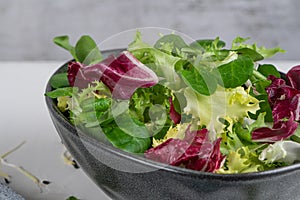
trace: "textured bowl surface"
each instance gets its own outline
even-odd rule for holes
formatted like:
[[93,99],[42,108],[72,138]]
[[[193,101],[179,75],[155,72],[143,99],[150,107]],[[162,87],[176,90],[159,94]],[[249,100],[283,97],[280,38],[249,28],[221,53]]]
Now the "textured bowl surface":
[[[249,199],[262,200],[274,199],[300,200],[300,164],[297,164],[273,170],[256,173],[224,175],[220,174],[205,173],[166,165],[148,160],[140,156],[127,153],[113,147],[104,140],[100,141],[82,132],[72,125],[68,120],[58,109],[52,99],[45,97],[47,106],[55,127],[64,144],[88,176],[109,196],[113,199],[125,199],[132,200],[151,199],[155,200],[170,199],[202,199],[217,200],[240,199],[245,200]],[[120,52],[120,50],[111,50],[102,52],[106,55]],[[55,73],[66,71],[67,64],[59,68]],[[45,91],[52,91],[49,82]]]

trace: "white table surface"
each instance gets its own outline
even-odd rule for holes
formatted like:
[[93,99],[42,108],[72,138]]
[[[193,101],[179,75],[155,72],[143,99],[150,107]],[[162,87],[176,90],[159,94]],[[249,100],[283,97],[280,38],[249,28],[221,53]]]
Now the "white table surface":
[[[9,162],[20,165],[41,179],[51,180],[51,184],[41,193],[38,187],[22,174],[17,171],[7,167],[2,167],[1,170],[11,175],[12,179],[10,187],[27,199],[34,200],[63,200],[72,195],[84,200],[107,200],[109,199],[84,173],[81,169],[76,170],[72,166],[66,165],[63,161],[61,156],[64,149],[51,121],[43,96],[47,80],[56,69],[65,62],[0,62],[0,90],[1,94],[0,99],[0,155],[24,141],[27,141],[21,148],[6,158]],[[285,72],[293,66],[300,63],[300,61],[274,61],[269,63],[275,64],[281,71]]]
[[2,167],[1,170],[12,176],[10,187],[29,200],[63,200],[72,195],[84,200],[105,200],[109,199],[84,173],[81,169],[77,170],[72,166],[65,164],[61,156],[64,148],[50,118],[43,95],[47,81],[52,73],[65,62],[0,62],[0,128],[0,155],[11,149],[23,141],[27,141],[22,147],[6,158],[8,162],[20,165],[41,179],[52,181],[41,193],[38,187],[29,179],[19,172],[8,167]]

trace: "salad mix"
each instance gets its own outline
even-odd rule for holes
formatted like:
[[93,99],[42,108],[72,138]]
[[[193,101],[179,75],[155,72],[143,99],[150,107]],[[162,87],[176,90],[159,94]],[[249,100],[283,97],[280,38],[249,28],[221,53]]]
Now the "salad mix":
[[114,146],[127,152],[138,154],[155,161],[195,170],[217,173],[239,173],[256,172],[293,164],[300,160],[300,132],[298,126],[300,118],[300,66],[292,67],[287,74],[281,74],[272,64],[259,64],[260,61],[284,50],[278,47],[270,49],[247,43],[248,38],[237,37],[233,40],[230,48],[226,48],[226,44],[218,38],[207,40],[198,40],[188,45],[178,34],[162,35],[153,46],[142,41],[142,34],[138,30],[135,39],[118,55],[111,55],[104,58],[93,39],[88,36],[82,36],[74,46],[70,45],[68,36],[61,36],[54,38],[54,42],[70,52],[74,59],[68,63],[67,71],[53,76],[50,81],[53,90],[44,95],[54,99],[58,107],[70,120],[77,127],[99,139],[104,139]]

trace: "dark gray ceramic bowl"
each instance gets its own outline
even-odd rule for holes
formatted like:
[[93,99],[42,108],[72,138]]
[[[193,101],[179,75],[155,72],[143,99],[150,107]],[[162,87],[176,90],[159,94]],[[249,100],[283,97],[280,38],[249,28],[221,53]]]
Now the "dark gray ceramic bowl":
[[[129,154],[111,146],[105,140],[100,141],[82,132],[69,122],[67,118],[61,113],[52,99],[46,97],[46,103],[55,127],[63,143],[85,172],[107,195],[113,199],[143,200],[146,199],[160,200],[167,199],[200,199],[219,200],[223,199],[262,200],[266,200],[270,199],[275,200],[300,200],[300,164],[297,164],[268,171],[256,173],[226,175],[200,172],[166,165],[148,160],[141,156]],[[103,52],[106,55],[119,52],[122,50],[112,50]],[[67,64],[59,68],[55,73],[66,71]],[[48,82],[46,92],[51,91],[51,87]]]

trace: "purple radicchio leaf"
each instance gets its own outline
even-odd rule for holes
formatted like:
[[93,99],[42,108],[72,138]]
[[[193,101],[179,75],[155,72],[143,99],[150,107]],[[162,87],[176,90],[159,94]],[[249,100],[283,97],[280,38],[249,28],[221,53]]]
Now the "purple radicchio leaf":
[[117,57],[111,56],[99,63],[93,65],[87,66],[77,62],[73,62],[69,63],[68,70],[68,78],[70,85],[75,87],[84,88],[94,81],[100,80],[109,88],[112,93],[112,97],[119,99],[129,99],[137,88],[144,87],[150,87],[158,83],[158,78],[154,72],[139,61],[128,51],[124,51]]
[[300,65],[296,66],[294,66],[294,67],[290,69],[286,75],[287,80],[290,86],[298,90],[300,90]]
[[169,114],[170,112],[170,117],[174,124],[176,124],[180,123],[181,119],[181,115],[176,111],[173,103],[172,97],[169,98],[170,107],[170,111]]
[[225,156],[220,153],[220,147],[221,137],[213,142],[209,141],[208,136],[208,130],[204,129],[190,132],[189,127],[183,140],[177,139],[172,138],[168,140],[154,148],[149,149],[145,153],[145,157],[152,160],[175,166],[185,167],[186,168],[201,171],[210,172],[214,172],[222,166],[224,162]]
[[295,121],[299,121],[300,111],[300,92],[299,90],[288,85],[286,83],[283,79],[274,77],[274,76],[267,77],[272,81],[271,85],[266,89],[268,96],[269,102],[272,109],[273,120],[274,122],[272,128],[264,127],[256,129],[252,132],[252,140],[258,142],[275,142],[290,137],[296,130],[299,124]]
[[256,129],[252,132],[252,140],[256,142],[270,142],[272,143],[290,137],[294,133],[298,126],[298,123],[294,121],[294,117],[292,112],[291,111],[290,118],[287,120],[278,121],[276,124],[275,122],[272,128],[264,127]]
[[271,108],[273,107],[275,103],[279,100],[287,99],[291,99],[295,95],[300,93],[300,91],[286,84],[285,80],[281,79],[282,78],[277,78],[274,76],[269,76],[268,79],[272,81],[271,85],[266,88],[266,92],[268,93],[268,97]]

